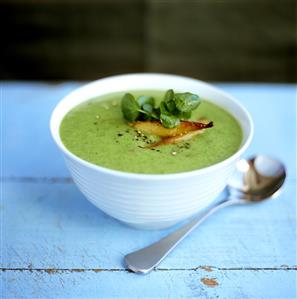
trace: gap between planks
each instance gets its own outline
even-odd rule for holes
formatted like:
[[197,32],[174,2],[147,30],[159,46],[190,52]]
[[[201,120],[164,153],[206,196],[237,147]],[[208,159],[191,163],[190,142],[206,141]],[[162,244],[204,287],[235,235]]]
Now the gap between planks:
[[[229,268],[225,267],[201,266],[192,268],[157,268],[152,271],[194,271],[203,270],[208,272],[219,271],[297,271],[297,266],[291,266],[283,265],[279,267],[233,267]],[[65,268],[61,269],[55,268],[44,268],[46,269],[40,268],[0,268],[0,272],[11,271],[17,271],[24,272],[22,271],[33,272],[44,272],[50,274],[62,273],[67,272],[96,272],[94,273],[103,272],[133,272],[127,269],[119,269],[113,268],[115,269],[99,268],[89,268],[85,269],[79,268]]]
[[0,178],[0,182],[7,183],[34,183],[38,184],[39,183],[58,184],[74,184],[73,179],[70,177],[15,177],[11,176],[13,177],[2,177]]

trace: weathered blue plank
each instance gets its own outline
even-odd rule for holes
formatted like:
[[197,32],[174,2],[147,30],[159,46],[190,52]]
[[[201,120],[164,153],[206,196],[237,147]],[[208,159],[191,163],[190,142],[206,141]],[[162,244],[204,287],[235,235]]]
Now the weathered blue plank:
[[[80,268],[84,269],[89,268],[123,269],[122,261],[125,254],[149,244],[167,233],[167,231],[143,231],[133,229],[119,223],[101,212],[86,200],[73,184],[23,183],[5,183],[3,193],[2,218],[4,230],[3,235],[4,241],[2,247],[4,256],[2,267],[7,268]],[[231,207],[221,211],[194,232],[161,264],[160,268],[178,268],[189,269],[205,265],[227,268],[242,267],[255,267],[259,268],[280,267],[284,265],[292,266],[296,265],[296,204],[295,199],[296,185],[294,180],[289,180],[279,198],[263,203],[247,206]]]
[[13,271],[7,271],[1,274],[4,281],[3,298],[10,299],[15,299],[28,298],[32,299],[39,298],[69,298],[73,299],[78,298],[181,298],[235,299],[242,298],[273,299],[296,299],[296,290],[295,286],[296,278],[296,271],[289,271],[281,270],[275,271],[265,270],[255,270],[251,271],[237,270],[230,271],[216,270],[209,272],[199,268],[197,271],[156,271],[147,276],[141,276],[126,272],[103,271],[97,272],[91,270],[80,272],[76,270],[68,271],[31,271],[25,271],[21,272]]
[[[81,83],[57,84],[52,84],[20,83],[16,84],[10,83],[2,83],[2,119],[3,133],[2,137],[3,143],[3,176],[14,176],[45,177],[68,176],[68,172],[65,167],[63,159],[51,138],[49,128],[49,122],[51,113],[58,101],[71,91],[81,85]],[[50,163],[45,162],[50,160]]]
[[[14,84],[2,83],[3,129],[3,151],[4,155],[3,166],[3,174],[8,177],[13,176],[46,177],[69,176],[60,154],[51,139],[48,126],[51,112],[59,100],[71,90],[81,85],[81,83],[58,84],[54,85],[30,83]],[[293,125],[296,119],[296,85],[261,85],[249,84],[245,85],[227,84],[216,84],[220,87],[236,97],[248,108],[255,122],[255,138],[246,155],[261,152],[275,156],[285,161],[289,169],[289,176],[296,178],[296,170],[294,166],[296,162],[295,151],[296,126]],[[45,160],[52,162],[45,164]]]
[[270,155],[280,159],[285,162],[288,169],[288,175],[296,179],[296,114],[297,92],[297,85],[259,84],[236,84],[232,85],[226,84],[221,84],[218,86],[225,90],[241,101],[251,114],[254,121],[255,129],[255,133],[253,141],[246,154],[246,156],[258,153],[262,153]]

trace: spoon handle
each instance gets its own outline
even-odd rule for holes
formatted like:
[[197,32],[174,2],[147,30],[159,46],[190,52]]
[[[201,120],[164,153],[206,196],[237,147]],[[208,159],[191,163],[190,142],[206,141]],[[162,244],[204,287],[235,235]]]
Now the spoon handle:
[[129,254],[125,256],[125,262],[127,267],[134,272],[139,272],[145,274],[149,273],[152,270],[192,231],[203,222],[211,215],[217,211],[225,207],[236,204],[242,203],[243,201],[239,199],[226,199],[221,201],[211,208],[206,211],[202,216],[195,217],[191,221],[167,236],[149,246],[136,251]]

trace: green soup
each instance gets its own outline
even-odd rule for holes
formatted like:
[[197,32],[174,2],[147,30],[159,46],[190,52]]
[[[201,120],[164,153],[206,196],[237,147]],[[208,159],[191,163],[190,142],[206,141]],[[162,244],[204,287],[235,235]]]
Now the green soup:
[[[212,165],[229,157],[237,151],[242,141],[242,131],[238,122],[225,110],[207,100],[203,100],[199,107],[192,114],[191,120],[207,119],[214,122],[213,127],[185,142],[161,146],[151,149],[147,148],[148,143],[159,140],[156,136],[144,135],[130,127],[122,115],[120,103],[123,92],[106,95],[92,99],[73,108],[64,118],[60,127],[60,134],[62,141],[68,150],[77,156],[91,163],[108,168],[126,172],[152,174],[160,174],[184,172],[198,169]],[[130,91],[133,95],[137,96],[145,94],[154,96],[158,103],[164,95],[164,91],[153,91]]]

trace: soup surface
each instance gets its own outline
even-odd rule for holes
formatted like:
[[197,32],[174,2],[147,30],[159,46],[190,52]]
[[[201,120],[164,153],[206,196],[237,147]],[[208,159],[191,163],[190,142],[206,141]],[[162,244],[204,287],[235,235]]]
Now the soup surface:
[[[191,120],[196,121],[200,119],[206,119],[213,122],[214,126],[189,140],[179,143],[159,146],[151,149],[147,148],[148,144],[157,141],[159,137],[142,133],[131,127],[123,117],[120,105],[123,92],[106,95],[91,99],[75,107],[66,114],[60,126],[60,135],[63,143],[68,150],[82,159],[97,165],[112,169],[126,172],[150,174],[163,174],[183,172],[195,170],[209,166],[226,159],[237,151],[242,141],[242,131],[240,125],[231,114],[218,106],[206,100],[202,100],[201,104],[192,114]],[[134,96],[145,95],[153,95],[158,103],[162,98],[165,91],[150,91],[130,91]]]

